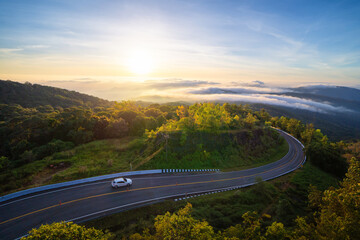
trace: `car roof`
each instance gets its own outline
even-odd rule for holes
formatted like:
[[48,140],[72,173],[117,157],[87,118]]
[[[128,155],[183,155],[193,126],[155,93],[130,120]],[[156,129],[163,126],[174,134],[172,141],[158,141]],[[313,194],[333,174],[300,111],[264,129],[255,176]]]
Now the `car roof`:
[[122,181],[126,181],[125,180],[124,178],[117,178],[113,180],[116,182]]

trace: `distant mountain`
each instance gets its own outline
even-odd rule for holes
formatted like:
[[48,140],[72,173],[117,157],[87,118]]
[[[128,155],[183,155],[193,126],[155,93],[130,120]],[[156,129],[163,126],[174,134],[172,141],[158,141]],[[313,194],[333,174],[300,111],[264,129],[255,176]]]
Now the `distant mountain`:
[[294,92],[306,94],[311,95],[326,97],[336,99],[338,99],[350,101],[360,102],[360,91],[359,89],[340,86],[315,85],[313,86],[307,86],[303,87],[293,88],[292,89]]
[[329,104],[336,107],[342,107],[351,111],[356,112],[360,112],[360,90],[354,88],[335,86],[318,85],[316,86],[310,86],[295,88],[291,88],[284,92],[280,93],[276,93],[276,95],[288,96],[295,97],[302,99],[306,99],[315,102],[324,103]]
[[262,108],[266,109],[272,116],[284,116],[298,119],[306,123],[313,123],[315,127],[321,129],[324,134],[325,134],[332,140],[338,141],[341,140],[360,139],[360,112],[346,112],[342,113],[336,112],[330,114],[326,113],[317,112],[300,109],[293,108],[266,104],[259,104],[249,103],[255,110],[259,110]]
[[35,107],[39,106],[50,105],[54,107],[59,107],[86,106],[91,107],[110,106],[112,103],[106,100],[73,91],[52,87],[44,86],[36,84],[27,83],[23,84],[18,82],[0,80],[0,103],[7,104],[18,104],[24,107]]
[[[266,94],[267,97],[272,96],[290,104],[273,104],[270,102],[257,102],[233,100],[229,98],[222,100],[214,100],[212,101],[222,103],[226,102],[251,105],[255,109],[265,108],[272,116],[285,116],[299,119],[307,123],[313,123],[316,128],[320,128],[330,139],[335,140],[360,138],[360,90],[347,87],[318,85],[284,89],[278,92],[258,92],[257,95]],[[0,103],[9,104],[18,104],[24,107],[34,107],[48,105],[55,107],[67,107],[76,106],[101,107],[112,106],[112,102],[88,95],[79,93],[74,91],[28,83],[23,84],[17,82],[0,80]],[[151,98],[141,99],[146,102],[137,101],[139,105],[147,106],[153,103],[160,102],[164,103],[174,101],[169,105],[185,105],[188,103],[178,99],[166,98],[159,96],[151,96]],[[208,91],[221,95],[220,93],[232,94],[233,96],[242,95],[251,95],[255,90],[242,89],[236,88],[235,90],[227,89],[218,89],[212,88],[211,91],[206,88],[204,94],[209,94]],[[320,110],[309,109],[298,107],[297,103],[316,107]],[[321,104],[325,104],[329,109],[324,108]],[[337,110],[331,110],[332,106]]]
[[[256,110],[265,109],[273,116],[284,116],[292,118],[296,118],[306,123],[313,123],[316,128],[320,128],[331,140],[360,139],[360,89],[338,86],[318,85],[293,88],[277,88],[275,92],[272,88],[267,86],[254,88],[239,85],[231,87],[212,86],[208,88],[201,88],[191,91],[188,96],[194,98],[195,100],[188,100],[188,104],[196,102],[196,96],[201,96],[202,101],[210,101],[218,103],[224,103],[226,102],[240,104],[248,104]],[[153,102],[160,102],[164,103],[172,101],[180,103],[181,99],[153,95],[155,96],[142,96],[142,100]],[[217,100],[210,100],[214,95]],[[181,104],[187,104],[182,101]],[[205,100],[207,96],[209,100]],[[244,100],[238,100],[239,98]]]

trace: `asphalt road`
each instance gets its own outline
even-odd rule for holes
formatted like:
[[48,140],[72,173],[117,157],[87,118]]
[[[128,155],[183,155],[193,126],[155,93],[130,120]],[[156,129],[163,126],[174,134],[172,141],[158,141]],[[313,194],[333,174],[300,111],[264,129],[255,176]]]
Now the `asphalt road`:
[[125,188],[113,189],[110,185],[110,181],[103,181],[60,189],[21,198],[0,205],[0,239],[15,239],[24,235],[33,228],[38,227],[42,224],[69,220],[77,222],[106,215],[169,198],[174,198],[180,196],[226,188],[248,185],[256,182],[256,177],[260,177],[265,180],[271,179],[292,171],[301,166],[305,158],[301,144],[291,137],[283,133],[279,133],[285,138],[289,145],[289,152],[281,159],[270,164],[255,168],[239,171],[202,174],[190,174],[186,173],[178,174],[162,174],[151,176],[143,176],[133,177],[133,184],[129,189]]

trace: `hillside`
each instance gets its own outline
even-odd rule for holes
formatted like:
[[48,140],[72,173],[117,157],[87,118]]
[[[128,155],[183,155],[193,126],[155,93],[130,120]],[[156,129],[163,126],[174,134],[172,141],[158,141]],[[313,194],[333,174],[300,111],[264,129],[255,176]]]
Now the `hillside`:
[[106,100],[73,91],[52,87],[44,86],[37,84],[26,83],[24,84],[17,82],[0,80],[0,103],[7,104],[18,104],[22,106],[28,108],[49,105],[53,107],[61,107],[66,108],[74,106],[99,107],[111,106],[113,104]]
[[[360,138],[360,106],[360,90],[355,88],[339,86],[321,85],[314,85],[292,88],[276,88],[263,84],[254,85],[234,84],[229,86],[221,85],[197,88],[186,93],[188,103],[181,102],[181,105],[190,105],[197,101],[203,101],[203,99],[209,99],[208,101],[222,104],[226,103],[245,104],[258,111],[262,108],[269,112],[272,116],[296,118],[306,123],[312,123],[316,128],[320,128],[331,140],[350,140]],[[141,99],[156,102],[164,102],[164,97],[160,95],[142,96]],[[169,95],[167,101],[180,101],[183,99],[177,99]]]
[[[265,120],[270,118],[265,112],[254,112],[241,106],[232,105],[196,104],[189,107],[177,107],[165,105],[151,105],[144,108],[129,102],[116,103],[113,108],[104,108],[99,111],[94,111],[78,107],[67,109],[42,112],[37,109],[17,107],[2,107],[0,128],[1,134],[0,180],[2,192],[36,185],[69,180],[128,170],[133,169],[166,168],[217,168],[228,170],[247,168],[262,165],[279,159],[287,153],[288,147],[278,133],[265,125]],[[168,141],[163,137],[168,136]]]
[[[311,86],[306,86],[294,88],[289,89],[292,90],[294,94],[295,93],[302,94],[306,95],[313,99],[317,98],[319,99],[323,98],[325,100],[332,99],[350,101],[348,102],[353,102],[360,103],[360,91],[359,89],[341,86],[336,86],[316,85],[309,85]],[[289,93],[291,92],[287,93],[285,94],[291,94]]]
[[360,138],[360,121],[357,120],[360,119],[360,113],[354,112],[348,112],[332,113],[332,114],[317,112],[309,111],[301,109],[263,104],[254,104],[248,103],[252,108],[256,110],[264,109],[268,112],[273,116],[279,116],[277,117],[285,116],[291,118],[295,118],[300,120],[305,123],[312,123],[317,128],[321,129],[330,139],[335,141],[356,139]]
[[[192,132],[187,134],[183,132],[175,132],[168,135],[167,146],[168,149],[161,152],[148,162],[144,164],[141,168],[149,169],[168,168],[219,168],[223,170],[231,170],[247,168],[265,164],[279,159],[285,155],[288,150],[288,146],[285,140],[280,137],[278,133],[268,128],[259,128],[253,129],[247,129],[228,131],[216,134],[205,132]],[[152,140],[153,144],[165,140],[162,136],[158,134],[158,138]]]
[[[29,182],[50,165],[56,166],[62,163],[61,167],[69,168],[57,177],[58,181],[68,180],[128,169],[130,162],[134,169],[165,168],[219,168],[225,170],[239,169],[263,164],[281,158],[286,149],[273,132],[269,130],[269,126],[281,128],[303,141],[306,146],[310,146],[309,158],[313,160],[314,164],[324,170],[340,177],[344,175],[346,164],[336,153],[342,146],[333,144],[318,130],[311,125],[302,123],[296,119],[283,117],[273,117],[263,109],[255,111],[247,105],[199,103],[188,106],[181,106],[162,104],[138,104],[128,101],[114,103],[110,106],[90,108],[86,105],[73,106],[68,108],[45,106],[29,107],[4,103],[0,105],[0,182],[4,183],[3,192],[25,186],[20,182],[10,181],[10,185],[6,184],[10,178],[20,179],[29,178]],[[116,146],[107,148],[108,142],[99,143],[103,148],[97,148],[97,152],[87,151],[73,155],[73,149],[82,149],[81,145],[104,139],[121,139],[126,138],[145,137],[147,141],[123,158],[123,163],[115,163],[119,150],[111,150],[113,155],[101,154],[101,149],[116,149]],[[84,95],[63,90],[28,84],[22,84],[2,81],[9,86],[3,89],[12,89],[13,97],[20,93],[19,89],[30,92],[26,95],[30,105],[42,98],[47,99],[47,103],[57,100],[52,91],[63,91],[66,96],[71,97],[71,93],[84,99]],[[97,157],[90,162],[82,162],[81,153],[88,160],[90,155]],[[42,91],[37,98],[30,91]],[[65,152],[72,154],[63,156],[56,153]],[[74,96],[75,103],[84,104]],[[123,166],[115,171],[112,166]],[[95,143],[88,146],[99,146]],[[100,104],[101,100],[93,103]]]
[[[240,131],[218,135],[206,133],[194,133],[179,145],[181,133],[172,133],[167,147],[163,138],[153,139],[147,139],[143,137],[127,137],[115,139],[98,140],[56,153],[42,159],[0,173],[0,193],[8,192],[13,190],[72,180],[89,177],[133,170],[168,168],[186,169],[205,168],[219,168],[223,170],[234,170],[255,167],[275,161],[286,155],[288,148],[287,142],[272,130],[258,128],[251,137],[249,131]],[[166,147],[169,151],[166,158]]]
[[[262,102],[240,101],[231,101],[237,104],[248,104],[252,108],[258,111],[263,108],[273,116],[295,118],[307,123],[312,123],[316,128],[320,128],[331,140],[339,141],[340,140],[351,140],[360,138],[360,106],[360,89],[338,86],[316,85],[314,86],[307,86],[295,88],[285,88],[278,92],[268,92],[262,93],[254,92],[262,96],[261,94],[267,94],[272,97],[280,100],[288,104],[271,104],[266,101]],[[240,92],[241,88],[236,88],[237,92],[232,93],[233,96],[240,95],[246,96],[247,93]],[[218,93],[223,89],[219,88],[212,90]],[[221,103],[225,103],[230,101],[216,101]],[[303,104],[303,108],[298,106]]]
[[[334,86],[328,86],[320,85],[318,86],[309,86],[286,89],[280,93],[270,93],[275,96],[279,96],[294,97],[311,101],[315,103],[327,103],[335,107],[341,108],[345,111],[334,111],[330,112],[316,111],[311,111],[294,107],[277,105],[273,105],[266,103],[255,103],[243,101],[233,101],[238,104],[248,104],[254,109],[258,111],[262,108],[266,109],[272,116],[285,116],[291,118],[296,118],[306,123],[313,123],[316,128],[320,128],[331,140],[348,140],[360,138],[360,108],[360,90],[353,88]],[[75,106],[90,107],[112,107],[113,103],[103,99],[80,93],[59,88],[51,87],[28,83],[23,84],[17,82],[0,80],[0,104],[18,104],[26,108],[31,108],[49,105],[53,107],[59,107],[66,108]],[[145,108],[154,104],[149,102],[137,101],[137,105]],[[173,106],[185,105],[188,103],[181,101],[163,104]],[[222,101],[216,101],[220,103],[226,103]],[[219,90],[226,91],[223,89],[219,88]],[[232,93],[235,95],[241,93]]]

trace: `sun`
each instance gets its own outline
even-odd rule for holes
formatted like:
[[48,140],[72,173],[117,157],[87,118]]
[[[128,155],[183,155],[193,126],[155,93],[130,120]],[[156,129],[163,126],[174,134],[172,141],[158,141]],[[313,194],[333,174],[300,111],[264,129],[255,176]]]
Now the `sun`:
[[127,66],[132,73],[139,75],[144,75],[148,74],[152,72],[154,68],[154,59],[148,52],[144,51],[137,51],[129,55],[127,62]]

